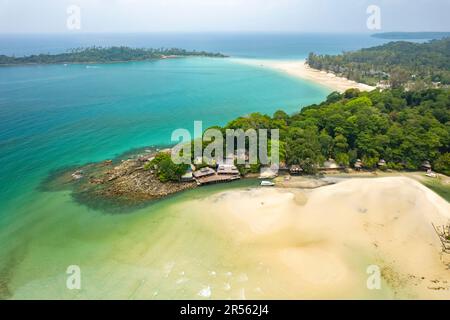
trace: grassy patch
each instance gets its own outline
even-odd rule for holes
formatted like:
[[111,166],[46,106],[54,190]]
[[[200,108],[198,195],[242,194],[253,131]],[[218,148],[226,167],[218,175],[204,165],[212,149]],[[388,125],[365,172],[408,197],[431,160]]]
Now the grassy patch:
[[421,181],[423,184],[438,194],[449,202],[450,202],[450,185],[445,185],[440,181],[436,179],[430,180],[432,179],[428,180],[425,180]]

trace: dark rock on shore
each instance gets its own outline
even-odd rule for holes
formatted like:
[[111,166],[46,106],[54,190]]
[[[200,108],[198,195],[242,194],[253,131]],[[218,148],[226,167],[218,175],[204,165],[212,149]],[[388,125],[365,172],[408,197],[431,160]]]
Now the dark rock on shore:
[[126,209],[135,208],[144,205],[150,201],[162,198],[175,193],[194,188],[198,185],[194,182],[160,182],[152,170],[144,170],[144,163],[141,156],[117,162],[110,160],[88,164],[77,168],[72,167],[53,175],[46,183],[44,190],[49,191],[55,191],[71,188],[73,196],[77,201],[92,208],[105,210],[111,212],[122,212]]

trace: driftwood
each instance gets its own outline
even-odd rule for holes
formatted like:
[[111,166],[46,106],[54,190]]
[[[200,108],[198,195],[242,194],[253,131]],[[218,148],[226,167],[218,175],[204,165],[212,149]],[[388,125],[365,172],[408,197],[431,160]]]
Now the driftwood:
[[448,253],[450,254],[450,224],[448,225],[441,226],[436,227],[432,222],[432,225],[441,242],[443,252]]

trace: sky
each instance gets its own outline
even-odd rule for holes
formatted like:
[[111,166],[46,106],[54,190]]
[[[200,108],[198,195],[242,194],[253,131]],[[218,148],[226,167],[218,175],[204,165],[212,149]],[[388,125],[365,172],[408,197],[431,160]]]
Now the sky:
[[[370,15],[366,11],[371,4],[380,7],[381,31],[450,31],[450,20],[448,16],[450,9],[450,0],[0,0],[0,33],[55,33],[78,32],[96,33],[107,32],[245,32],[374,32],[367,27],[366,22]],[[72,24],[74,16],[66,11],[72,4],[80,9],[79,19],[75,16],[79,24]],[[68,27],[68,18],[72,21]]]

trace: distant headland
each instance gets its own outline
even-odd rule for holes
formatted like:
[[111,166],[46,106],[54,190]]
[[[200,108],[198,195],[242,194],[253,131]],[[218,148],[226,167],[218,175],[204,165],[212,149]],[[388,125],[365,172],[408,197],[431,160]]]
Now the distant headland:
[[147,61],[148,60],[163,59],[181,57],[194,57],[192,56],[223,58],[228,56],[218,53],[213,53],[202,51],[189,51],[184,49],[176,48],[167,49],[163,48],[154,49],[150,48],[133,48],[121,46],[119,47],[94,47],[85,48],[77,48],[65,53],[55,54],[42,54],[19,57],[0,55],[0,66],[15,65],[38,64],[56,64],[97,63],[102,64],[122,62]]
[[410,39],[415,40],[419,40],[424,39],[422,40],[440,39],[448,37],[450,37],[450,32],[387,32],[383,33],[377,33],[372,35],[372,37],[377,38],[385,39],[406,40]]

